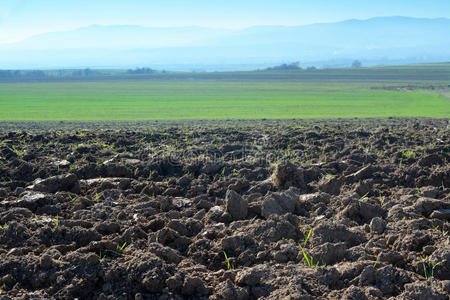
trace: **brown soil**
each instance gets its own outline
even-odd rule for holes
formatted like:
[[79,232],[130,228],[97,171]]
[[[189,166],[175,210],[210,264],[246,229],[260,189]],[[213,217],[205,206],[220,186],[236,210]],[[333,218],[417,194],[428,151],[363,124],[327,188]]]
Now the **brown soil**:
[[448,235],[450,215],[450,120],[403,119],[367,120],[277,121],[231,123],[170,125],[129,127],[118,130],[42,131],[3,131],[0,136],[0,299],[342,299],[447,299],[450,292],[450,240]]

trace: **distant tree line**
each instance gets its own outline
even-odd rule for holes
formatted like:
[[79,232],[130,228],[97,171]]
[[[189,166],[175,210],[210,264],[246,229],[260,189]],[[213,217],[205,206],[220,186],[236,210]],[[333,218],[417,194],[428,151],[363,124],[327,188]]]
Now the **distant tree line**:
[[[262,71],[298,71],[303,70],[300,66],[300,62],[292,62],[294,63],[287,64],[283,64],[276,66],[267,68]],[[305,69],[305,70],[310,71],[316,70],[318,69],[314,66],[310,66]]]
[[44,71],[36,70],[30,71],[10,70],[0,70],[0,78],[4,79],[17,78],[44,78],[47,76]]
[[74,77],[85,77],[97,75],[101,75],[101,73],[97,71],[87,68],[83,70],[76,70],[71,73],[73,74],[69,74],[69,78],[70,76],[70,75]]
[[301,70],[301,67],[298,65],[301,63],[297,62],[292,62],[294,63],[286,64],[282,64],[277,66],[271,67],[264,69],[267,71],[278,71],[295,70]]
[[102,75],[99,71],[95,71],[88,68],[81,70],[61,70],[53,71],[31,70],[0,70],[0,79],[39,79],[54,78],[77,77],[86,77],[98,75]]
[[130,69],[126,72],[129,74],[151,74],[156,73],[156,71],[150,68],[138,68],[134,69]]

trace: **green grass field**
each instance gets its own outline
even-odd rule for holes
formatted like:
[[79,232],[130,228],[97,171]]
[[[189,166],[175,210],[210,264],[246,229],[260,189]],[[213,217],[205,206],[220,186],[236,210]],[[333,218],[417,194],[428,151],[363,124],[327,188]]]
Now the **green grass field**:
[[36,82],[0,82],[0,120],[164,120],[176,119],[285,118],[334,118],[408,116],[450,118],[450,99],[445,97],[446,92],[417,90],[407,91],[372,89],[371,87],[402,85],[408,82],[362,82],[350,81],[340,82],[329,80],[317,81],[311,80],[305,81],[295,80],[289,81],[269,80],[259,73],[252,80],[240,81],[232,81],[225,79],[217,79],[218,73],[212,73],[212,79],[168,79],[164,77],[157,79],[132,79],[108,80]]

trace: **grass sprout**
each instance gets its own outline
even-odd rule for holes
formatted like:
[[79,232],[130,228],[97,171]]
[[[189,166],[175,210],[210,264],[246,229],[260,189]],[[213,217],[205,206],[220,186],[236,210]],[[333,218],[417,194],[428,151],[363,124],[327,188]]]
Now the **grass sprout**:
[[118,249],[121,253],[123,251],[127,244],[127,242],[124,242],[122,245],[122,246],[117,245],[117,251]]
[[305,239],[303,247],[306,247],[308,241],[312,233],[312,229],[310,229]]
[[229,259],[225,251],[223,251],[224,256],[227,263],[227,268],[229,271],[232,267]]
[[414,158],[415,160],[416,156],[415,152],[414,152],[410,150],[408,151],[404,151],[402,152],[402,156],[405,158]]
[[106,255],[107,254],[103,254],[102,256],[102,252],[100,249],[99,256],[99,262],[102,263],[104,262]]
[[318,263],[314,263],[313,256],[308,257],[308,256],[304,249],[302,247],[301,249],[303,256],[305,259],[308,265],[309,266],[313,268],[317,268],[319,265],[319,261],[316,262]]
[[224,166],[223,169],[221,171],[221,176],[224,177],[225,177],[225,173],[226,169]]
[[378,263],[378,260],[376,260],[373,265],[373,266],[375,269]]
[[308,256],[304,248],[305,248],[307,244],[312,233],[312,229],[310,229],[303,243],[303,247],[301,243],[299,243],[299,246],[301,250],[307,264],[309,266],[313,268],[317,268],[319,266],[319,262],[318,260],[315,264],[313,256]]
[[425,279],[430,281],[431,282],[433,280],[434,276],[434,271],[436,267],[444,262],[445,262],[445,260],[434,263],[430,261],[426,262],[423,258],[421,255],[421,257],[424,273]]
[[383,207],[384,207],[385,203],[384,204],[384,199],[381,194],[380,192],[379,196],[380,202],[380,206]]

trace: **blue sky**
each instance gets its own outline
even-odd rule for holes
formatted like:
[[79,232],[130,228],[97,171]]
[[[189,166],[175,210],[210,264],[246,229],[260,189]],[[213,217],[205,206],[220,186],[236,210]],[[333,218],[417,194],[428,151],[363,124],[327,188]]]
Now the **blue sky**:
[[73,1],[65,0],[0,0],[0,43],[13,42],[40,33],[72,29],[93,24],[111,25],[116,24],[131,24],[160,27],[190,26],[194,25],[219,28],[241,28],[256,25],[301,25],[322,22],[331,22],[354,18],[363,19],[379,16],[404,16],[433,18],[440,17],[450,17],[450,0],[305,0],[151,0],[77,0]]

